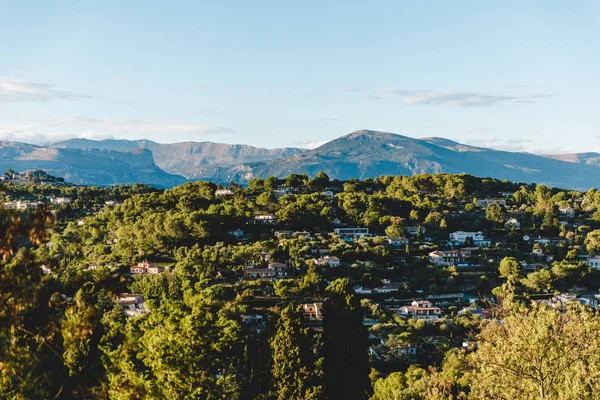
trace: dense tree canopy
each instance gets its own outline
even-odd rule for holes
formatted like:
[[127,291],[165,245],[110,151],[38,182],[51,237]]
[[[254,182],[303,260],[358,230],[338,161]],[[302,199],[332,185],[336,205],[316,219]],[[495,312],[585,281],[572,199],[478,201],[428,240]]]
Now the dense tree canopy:
[[493,322],[484,329],[479,338],[479,349],[470,357],[473,368],[472,399],[596,399],[600,392],[600,378],[597,373],[600,363],[600,359],[598,355],[600,319],[594,314],[584,309],[574,308],[562,313],[542,306],[529,309],[523,309],[503,319],[501,324]]
[[[48,178],[37,171],[29,184],[0,183],[6,207],[18,200],[29,205],[21,210],[0,209],[0,398],[196,399],[459,399],[510,398],[589,399],[598,398],[598,316],[575,302],[593,302],[600,285],[600,271],[591,263],[600,252],[600,192],[582,192],[461,175],[390,176],[342,182],[331,179],[324,173],[252,180],[247,186],[224,186],[207,182],[194,182],[163,191],[144,186],[101,188],[37,182]],[[402,314],[403,307],[427,299],[441,308],[440,318],[427,319]],[[480,232],[493,243],[475,243],[471,234],[463,244],[447,239],[452,231]],[[144,261],[166,270],[156,274],[133,274],[130,267]],[[334,228],[368,228],[369,236],[349,239]],[[122,299],[134,295],[144,300],[141,309]],[[65,204],[49,204],[53,195],[71,199]],[[437,265],[432,258],[441,251],[447,261]],[[268,224],[254,217],[273,214]],[[483,208],[476,199],[489,199]]]

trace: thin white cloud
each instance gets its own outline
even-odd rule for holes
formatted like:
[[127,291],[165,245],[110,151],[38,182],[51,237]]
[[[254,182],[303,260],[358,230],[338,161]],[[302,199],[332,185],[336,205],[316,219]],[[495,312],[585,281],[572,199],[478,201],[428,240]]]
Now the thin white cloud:
[[103,118],[75,116],[74,117],[47,119],[30,121],[24,124],[0,125],[0,140],[16,141],[36,144],[52,142],[75,138],[86,138],[98,140],[117,137],[140,138],[146,138],[159,141],[169,142],[171,138],[176,137],[180,140],[195,140],[199,136],[218,134],[235,134],[234,129],[206,124],[167,121],[143,119],[119,118]]
[[489,137],[469,138],[465,138],[459,141],[466,144],[473,146],[507,151],[520,152],[527,151],[533,140],[514,138],[507,138],[496,136],[491,136]]
[[507,95],[495,94],[487,92],[465,91],[439,91],[431,90],[417,91],[395,90],[390,93],[403,97],[403,103],[409,105],[435,105],[449,107],[480,107],[491,106],[509,103],[535,103],[542,98],[550,97],[552,95],[540,93],[536,93],[516,95]]
[[448,107],[484,107],[495,106],[505,104],[528,103],[537,103],[539,99],[555,96],[547,93],[502,94],[478,91],[444,90],[404,90],[388,89],[370,90],[362,88],[352,88],[345,91],[356,93],[360,93],[363,97],[371,99],[379,99],[391,96],[398,96],[402,97],[402,103],[406,105],[428,105]]
[[0,77],[0,102],[46,102],[59,99],[76,99],[89,98],[89,96],[78,95],[61,89],[54,85],[43,83],[5,77]]
[[512,137],[491,136],[493,137],[465,138],[460,140],[461,142],[472,146],[514,152],[524,152],[541,155],[552,154],[557,154],[573,153],[577,152],[573,150],[569,151],[561,147],[542,147],[543,143],[533,140]]
[[467,144],[474,146],[513,152],[525,152],[540,155],[547,155],[578,153],[581,152],[573,149],[566,149],[563,147],[552,146],[544,147],[544,143],[540,141],[516,138],[489,137],[491,138],[481,138],[463,139],[462,141]]
[[48,143],[61,141],[78,137],[79,138],[85,138],[97,140],[110,139],[114,138],[114,136],[109,134],[96,133],[92,132],[84,132],[80,134],[73,134],[62,132],[44,132],[32,130],[28,127],[25,126],[21,128],[16,126],[11,128],[0,128],[0,140],[5,141],[20,142],[36,144]]
[[96,140],[115,139],[115,136],[111,134],[108,134],[100,132],[87,131],[77,135],[78,139],[79,138],[94,140]]
[[214,134],[230,134],[235,133],[233,129],[224,127],[207,124],[187,123],[156,120],[144,119],[120,118],[102,118],[77,116],[67,118],[38,121],[50,126],[84,126],[89,128],[93,131],[100,129],[115,133],[150,134],[197,134],[201,135]]
[[294,145],[299,148],[312,150],[323,145],[324,144],[328,142],[326,141],[298,141],[293,143],[295,144]]

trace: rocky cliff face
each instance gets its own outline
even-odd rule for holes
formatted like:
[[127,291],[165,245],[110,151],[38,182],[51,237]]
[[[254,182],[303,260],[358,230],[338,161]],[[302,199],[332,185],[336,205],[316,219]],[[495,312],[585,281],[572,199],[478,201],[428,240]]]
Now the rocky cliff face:
[[0,142],[0,171],[4,171],[10,168],[20,171],[35,169],[42,169],[52,175],[63,177],[67,182],[81,184],[109,185],[114,184],[141,183],[162,187],[168,187],[184,183],[186,179],[180,176],[168,173],[159,168],[154,162],[152,154],[149,150],[140,149],[129,151],[120,151],[93,149],[48,148],[26,144],[10,142]]

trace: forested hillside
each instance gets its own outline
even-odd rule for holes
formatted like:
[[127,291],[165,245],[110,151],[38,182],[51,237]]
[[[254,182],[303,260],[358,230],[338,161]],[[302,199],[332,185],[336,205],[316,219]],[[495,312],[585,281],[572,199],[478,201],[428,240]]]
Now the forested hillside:
[[313,178],[294,174],[284,178],[251,179],[246,187],[197,181],[165,190],[140,185],[105,188],[9,181],[0,184],[4,207],[0,207],[0,399],[367,399],[591,399],[600,398],[600,317],[596,314],[600,276],[600,193],[594,189],[584,192],[463,175],[382,176],[375,179],[338,181],[321,172]]

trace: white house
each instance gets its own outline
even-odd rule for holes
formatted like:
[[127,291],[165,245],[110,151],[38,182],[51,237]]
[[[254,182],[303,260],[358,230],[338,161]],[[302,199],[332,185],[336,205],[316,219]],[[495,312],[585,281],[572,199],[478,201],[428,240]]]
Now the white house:
[[276,216],[273,214],[259,214],[254,217],[254,219],[255,223],[264,224],[274,224],[276,221]]
[[392,283],[388,280],[387,279],[383,281],[383,285],[380,287],[374,288],[373,291],[375,293],[390,293],[398,291],[400,289],[400,285],[396,283]]
[[220,197],[233,195],[233,191],[231,189],[225,188],[223,189],[217,189],[215,192],[215,196]]
[[275,277],[282,277],[287,275],[286,271],[287,267],[286,264],[276,262],[274,263],[270,263],[267,268],[271,270],[275,273]]
[[34,209],[40,208],[45,203],[39,202],[17,201],[8,201],[4,203],[4,208],[9,209],[21,210]]
[[362,237],[371,237],[371,235],[368,228],[355,227],[353,228],[335,228],[334,233],[339,236],[344,240],[348,242],[358,239]]
[[476,232],[455,231],[449,235],[449,239],[453,244],[458,245],[464,245],[466,241],[469,236],[473,241],[474,246],[488,246],[491,244],[491,240],[486,239],[481,231]]
[[99,267],[98,263],[90,263],[86,269],[87,270],[97,270]]
[[275,271],[271,269],[267,268],[256,268],[253,266],[244,267],[244,274],[246,278],[263,279],[273,279],[275,276]]
[[145,305],[145,302],[142,296],[137,294],[132,294],[124,293],[119,295],[116,301],[119,304],[123,306],[127,315],[132,317],[135,316],[139,316],[145,314],[149,312]]
[[464,257],[458,250],[444,251],[437,250],[429,253],[429,259],[433,265],[440,267],[445,266],[452,266],[464,261]]
[[402,317],[407,318],[412,318],[437,321],[441,316],[441,308],[433,306],[431,302],[424,300],[419,301],[415,300],[411,304],[410,306],[403,306],[396,310],[397,314]]
[[326,256],[321,257],[313,260],[317,265],[321,265],[326,264],[330,267],[339,267],[340,265],[340,261],[339,257],[326,255]]
[[163,266],[158,266],[152,263],[146,261],[139,263],[135,266],[130,267],[130,274],[156,274],[163,273],[167,269]]
[[284,263],[270,263],[267,268],[255,268],[254,265],[248,265],[243,268],[245,276],[248,278],[263,279],[273,279],[288,276],[286,271],[287,267]]
[[306,317],[311,320],[321,320],[323,316],[322,313],[322,309],[323,303],[321,302],[315,302],[311,303],[307,303],[302,305],[303,312]]

